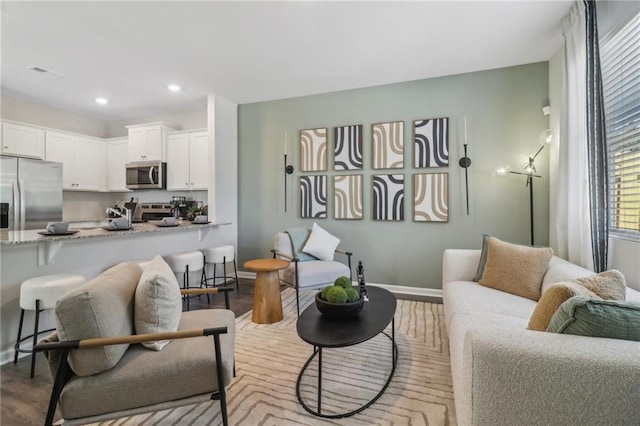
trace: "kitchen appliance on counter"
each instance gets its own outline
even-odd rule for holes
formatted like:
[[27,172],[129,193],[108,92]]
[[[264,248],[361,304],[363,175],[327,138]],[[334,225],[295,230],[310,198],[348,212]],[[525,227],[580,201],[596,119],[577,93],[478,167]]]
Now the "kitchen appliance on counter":
[[[143,221],[156,220],[160,220],[165,217],[172,217],[173,208],[172,204],[168,203],[156,202],[152,203],[141,203],[140,209],[141,211],[141,218]],[[134,217],[135,220],[135,214]]]
[[60,163],[12,157],[0,156],[0,224],[3,229],[14,230],[45,229],[48,223],[62,221],[63,199],[62,174],[62,164]]
[[189,209],[197,206],[197,202],[192,200],[187,200],[186,197],[180,196],[174,196],[171,201],[172,209],[172,213],[174,217],[185,218]]
[[148,161],[144,162],[135,162],[126,164],[126,187],[129,189],[166,189],[166,163],[159,161]]

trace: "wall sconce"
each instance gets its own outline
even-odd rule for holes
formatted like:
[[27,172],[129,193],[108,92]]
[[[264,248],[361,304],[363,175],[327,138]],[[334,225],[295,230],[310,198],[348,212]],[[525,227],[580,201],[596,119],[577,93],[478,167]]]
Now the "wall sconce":
[[284,162],[284,211],[287,212],[287,175],[291,175],[294,171],[294,167],[292,165],[288,165],[287,162],[287,147],[288,143],[287,136],[287,132],[285,132],[285,139]]
[[534,211],[533,188],[533,178],[541,178],[542,176],[536,174],[535,161],[536,158],[544,148],[547,145],[552,142],[553,136],[551,130],[547,129],[542,132],[539,136],[540,147],[533,156],[528,157],[528,161],[524,168],[523,172],[512,171],[509,167],[501,167],[495,171],[499,175],[513,174],[526,176],[526,183],[525,187],[529,187],[530,220],[530,233],[531,245],[534,246]]
[[470,158],[467,155],[468,136],[467,133],[467,119],[465,114],[464,119],[464,157],[460,158],[458,163],[460,167],[464,168],[465,172],[465,177],[466,199],[466,207],[467,215],[469,215],[469,198],[468,175],[468,169],[472,163]]

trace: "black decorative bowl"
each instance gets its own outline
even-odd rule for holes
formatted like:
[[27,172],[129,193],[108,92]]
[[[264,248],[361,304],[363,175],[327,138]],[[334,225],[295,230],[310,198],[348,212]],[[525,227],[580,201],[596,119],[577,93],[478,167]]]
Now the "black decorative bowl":
[[344,320],[356,317],[362,309],[364,305],[364,298],[361,296],[359,300],[353,302],[341,303],[333,303],[323,300],[320,296],[321,292],[318,292],[315,298],[315,302],[318,309],[326,318],[333,320]]

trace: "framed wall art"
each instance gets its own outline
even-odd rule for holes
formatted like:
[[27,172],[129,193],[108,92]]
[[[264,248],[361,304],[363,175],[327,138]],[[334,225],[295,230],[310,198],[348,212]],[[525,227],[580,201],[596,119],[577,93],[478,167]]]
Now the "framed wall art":
[[300,145],[301,165],[300,169],[302,172],[325,171],[327,170],[327,151],[328,147],[327,136],[327,128],[316,128],[318,129],[300,130]]
[[300,176],[300,195],[301,217],[304,218],[327,218],[327,175],[314,175],[312,176]]
[[334,170],[357,170],[363,168],[363,148],[362,135],[363,125],[353,125],[349,126],[334,127]]
[[414,166],[417,168],[440,167],[444,167],[448,166],[449,159],[448,151],[449,143],[448,138],[449,118],[440,118],[419,120],[413,121],[414,159]]
[[448,173],[420,173],[413,175],[413,187],[414,209],[413,220],[417,222],[448,222]]
[[404,121],[398,121],[396,122],[378,123],[372,125],[372,147],[373,169],[383,169],[404,168]]
[[373,182],[372,186],[373,196],[373,219],[383,221],[404,221],[404,174],[390,174],[388,175],[373,175]]
[[363,175],[342,175],[340,176],[334,176],[334,218],[340,220],[359,219],[363,219]]

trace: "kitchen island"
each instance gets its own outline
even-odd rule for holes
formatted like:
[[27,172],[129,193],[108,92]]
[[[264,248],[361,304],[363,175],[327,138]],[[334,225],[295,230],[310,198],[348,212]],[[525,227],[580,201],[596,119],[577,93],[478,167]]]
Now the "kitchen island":
[[[45,230],[10,231],[0,230],[0,299],[1,305],[0,320],[0,363],[3,364],[13,358],[13,347],[17,333],[20,312],[19,301],[21,283],[27,279],[43,275],[66,273],[82,274],[88,281],[108,268],[124,261],[147,261],[158,255],[162,256],[178,252],[196,250],[231,243],[224,229],[228,223],[195,224],[185,221],[174,227],[159,227],[160,222],[134,223],[130,230],[105,230],[100,227],[101,221],[87,222],[71,223],[69,230],[75,233],[68,235],[55,235],[47,236],[37,233]],[[55,325],[50,311],[44,311],[41,316],[41,329],[51,328]],[[29,312],[25,317],[25,330],[33,329],[33,313]],[[200,277],[194,275],[190,280],[197,283]]]

